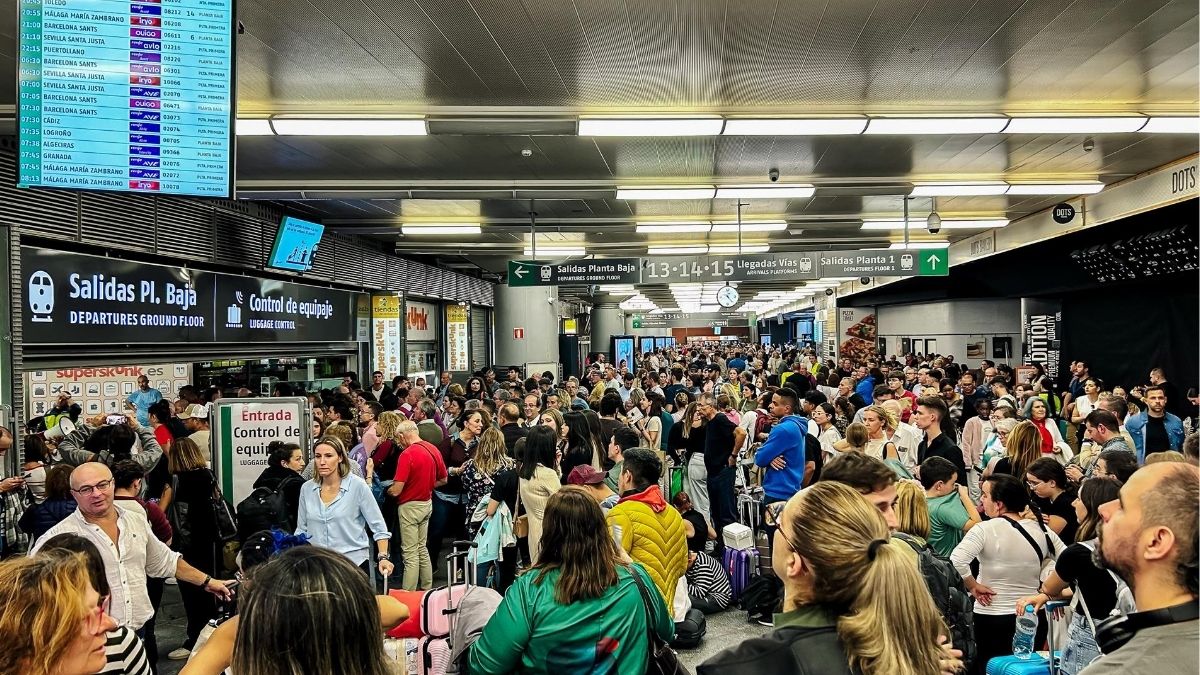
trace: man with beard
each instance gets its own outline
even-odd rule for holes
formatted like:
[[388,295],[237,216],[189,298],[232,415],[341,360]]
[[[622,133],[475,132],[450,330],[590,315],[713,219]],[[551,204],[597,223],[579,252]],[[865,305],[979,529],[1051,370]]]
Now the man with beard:
[[1194,673],[1200,671],[1200,640],[1197,603],[1198,589],[1198,528],[1197,505],[1200,495],[1200,472],[1195,466],[1181,463],[1159,463],[1137,470],[1120,490],[1120,498],[1100,506],[1101,525],[1096,562],[1118,574],[1132,589],[1138,611],[1125,618],[1120,631],[1125,639],[1104,640],[1105,630],[1098,630],[1100,646],[1107,655],[1082,671],[1081,675],[1157,675],[1163,673]]

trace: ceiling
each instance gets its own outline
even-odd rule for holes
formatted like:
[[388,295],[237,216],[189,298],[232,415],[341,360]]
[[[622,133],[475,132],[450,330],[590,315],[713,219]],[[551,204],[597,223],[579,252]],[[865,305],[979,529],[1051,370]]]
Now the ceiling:
[[[887,246],[899,233],[861,230],[863,218],[901,216],[910,187],[924,181],[1117,182],[1198,151],[1195,135],[1141,134],[1038,134],[632,137],[578,136],[577,117],[590,114],[763,116],[1109,114],[1196,115],[1200,107],[1200,28],[1196,0],[852,0],[809,2],[790,0],[586,0],[243,0],[238,3],[238,115],[245,118],[278,115],[424,115],[430,135],[413,137],[240,136],[237,160],[238,197],[272,202],[333,228],[376,236],[402,253],[445,266],[497,273],[529,243],[531,211],[536,213],[539,246],[582,245],[594,255],[645,255],[647,244],[734,243],[737,237],[635,234],[637,220],[733,220],[737,200],[635,201],[616,199],[618,185],[763,184],[773,168],[784,182],[815,185],[811,198],[747,200],[744,220],[786,220],[787,231],[744,235],[744,243],[769,243],[772,251]],[[938,198],[936,208],[943,218],[1021,218],[1073,195]],[[468,237],[404,236],[397,226],[412,218],[483,221],[484,234]],[[16,12],[0,13],[0,61],[15,71]],[[927,197],[907,204],[919,224],[934,206]],[[13,104],[15,79],[0,80],[0,104]],[[976,230],[945,230],[938,239],[953,241]]]

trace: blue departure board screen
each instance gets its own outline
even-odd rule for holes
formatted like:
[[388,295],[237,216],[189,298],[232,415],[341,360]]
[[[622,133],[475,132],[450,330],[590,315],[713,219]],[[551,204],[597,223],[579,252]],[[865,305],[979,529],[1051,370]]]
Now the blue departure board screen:
[[235,30],[233,0],[19,0],[19,185],[163,194],[232,197]]

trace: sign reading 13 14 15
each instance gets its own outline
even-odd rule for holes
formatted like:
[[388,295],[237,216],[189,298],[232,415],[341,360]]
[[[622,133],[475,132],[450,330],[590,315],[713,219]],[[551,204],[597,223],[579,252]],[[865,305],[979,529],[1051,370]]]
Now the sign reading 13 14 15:
[[643,283],[666,283],[700,281],[740,281],[803,280],[819,278],[819,266],[814,253],[795,253],[751,255],[676,256],[648,259],[643,270]]

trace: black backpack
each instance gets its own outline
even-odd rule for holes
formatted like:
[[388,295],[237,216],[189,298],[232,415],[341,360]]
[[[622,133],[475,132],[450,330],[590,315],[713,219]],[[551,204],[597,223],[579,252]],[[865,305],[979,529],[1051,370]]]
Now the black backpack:
[[931,548],[905,533],[895,532],[892,537],[905,542],[917,552],[920,562],[920,570],[937,608],[948,626],[953,647],[962,651],[964,668],[969,669],[976,656],[976,646],[973,619],[974,599],[966,589],[962,579],[949,560],[936,554]]
[[780,610],[783,598],[783,582],[773,574],[761,574],[753,577],[743,592],[738,602],[739,606],[747,612],[747,623],[755,623],[761,621],[770,621],[774,613]]
[[239,503],[237,507],[238,541],[243,544],[249,536],[259,531],[277,529],[290,533],[295,530],[296,524],[289,508],[284,490],[293,481],[303,481],[299,476],[288,476],[281,481],[273,488],[263,486],[254,489],[248,497]]

